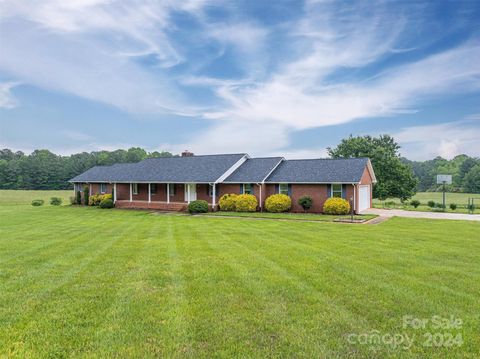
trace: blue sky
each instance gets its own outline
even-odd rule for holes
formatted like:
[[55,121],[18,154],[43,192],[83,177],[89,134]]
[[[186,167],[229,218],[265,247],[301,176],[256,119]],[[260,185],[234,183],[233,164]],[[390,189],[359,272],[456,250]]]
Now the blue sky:
[[188,149],[198,154],[244,152],[254,155],[283,155],[289,158],[326,157],[326,147],[335,145],[345,136],[389,133],[402,144],[402,154],[412,159],[427,159],[439,155],[449,158],[461,153],[480,156],[480,1],[462,1],[397,2],[391,1],[346,2],[334,1],[165,1],[47,0],[34,2],[16,0],[0,3],[0,146],[26,151],[44,147],[61,154],[138,146],[151,150],[167,150],[178,152]]

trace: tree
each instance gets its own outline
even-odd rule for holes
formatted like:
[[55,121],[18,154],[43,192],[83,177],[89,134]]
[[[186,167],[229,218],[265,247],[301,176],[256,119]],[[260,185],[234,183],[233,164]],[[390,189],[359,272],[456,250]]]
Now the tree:
[[366,157],[370,158],[378,182],[373,189],[373,197],[383,200],[387,198],[399,198],[405,201],[416,193],[417,180],[414,175],[411,167],[401,161],[399,151],[400,147],[390,135],[382,135],[379,137],[364,136],[350,137],[342,140],[340,144],[335,148],[328,148],[329,155],[333,158],[351,158]]
[[466,175],[464,179],[464,184],[465,190],[466,192],[475,193],[480,193],[480,164],[478,164],[471,168],[470,170]]

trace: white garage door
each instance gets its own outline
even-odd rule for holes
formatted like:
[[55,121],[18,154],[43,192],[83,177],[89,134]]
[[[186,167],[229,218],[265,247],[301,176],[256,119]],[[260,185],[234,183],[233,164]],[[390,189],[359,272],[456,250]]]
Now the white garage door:
[[369,208],[370,208],[370,185],[361,185],[363,186],[359,186],[359,210],[360,212]]

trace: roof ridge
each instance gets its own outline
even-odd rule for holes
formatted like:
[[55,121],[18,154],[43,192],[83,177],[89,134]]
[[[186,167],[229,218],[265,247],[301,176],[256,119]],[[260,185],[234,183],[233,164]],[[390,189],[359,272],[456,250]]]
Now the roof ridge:
[[300,159],[286,159],[286,161],[316,161],[321,160],[325,161],[342,160],[355,160],[364,159],[368,159],[368,157],[351,157],[349,158],[318,158]]

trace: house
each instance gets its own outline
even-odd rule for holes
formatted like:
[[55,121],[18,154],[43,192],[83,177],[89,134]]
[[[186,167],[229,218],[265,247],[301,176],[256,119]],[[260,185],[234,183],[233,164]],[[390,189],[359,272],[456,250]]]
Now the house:
[[113,193],[113,199],[117,208],[141,208],[178,211],[185,210],[189,202],[199,199],[208,201],[212,209],[216,209],[219,198],[225,194],[232,193],[240,194],[247,193],[255,195],[259,203],[259,210],[263,210],[265,199],[272,194],[280,193],[289,195],[292,199],[292,211],[297,212],[303,211],[297,200],[306,194],[313,198],[313,206],[311,212],[322,212],[324,202],[330,197],[339,197],[347,199],[353,206],[356,214],[372,206],[372,184],[377,181],[369,158],[287,160],[281,157],[252,158],[246,154],[194,155],[186,150],[180,157],[149,158],[138,163],[115,164],[111,166],[96,166],[70,180],[74,185],[74,189],[81,192],[88,185],[90,194]]

